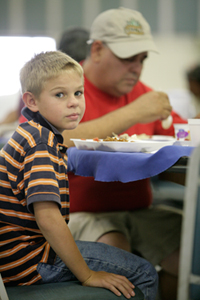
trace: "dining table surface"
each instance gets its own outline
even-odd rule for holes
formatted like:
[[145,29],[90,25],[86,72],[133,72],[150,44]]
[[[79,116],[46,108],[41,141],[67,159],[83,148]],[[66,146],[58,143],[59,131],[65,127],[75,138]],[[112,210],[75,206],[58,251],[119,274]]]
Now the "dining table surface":
[[[68,170],[79,176],[91,176],[98,181],[108,182],[115,181],[126,182],[135,181],[147,178],[153,177],[163,172],[177,167],[180,168],[186,168],[185,159],[189,159],[194,148],[190,146],[174,145],[169,145],[161,148],[154,153],[132,152],[112,152],[93,150],[80,150],[75,147],[72,147],[67,150],[68,160]],[[178,162],[184,161],[182,165]]]

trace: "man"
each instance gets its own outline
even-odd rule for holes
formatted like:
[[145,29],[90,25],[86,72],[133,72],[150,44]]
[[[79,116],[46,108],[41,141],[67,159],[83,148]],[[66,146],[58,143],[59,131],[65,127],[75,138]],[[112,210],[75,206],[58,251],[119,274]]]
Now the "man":
[[[174,123],[185,123],[172,109],[166,94],[154,91],[139,81],[144,62],[150,51],[158,52],[152,38],[149,25],[139,12],[124,8],[119,8],[106,11],[99,15],[92,24],[90,35],[90,54],[83,63],[83,67],[85,75],[85,85],[86,111],[81,123],[76,129],[69,132],[65,139],[67,145],[73,145],[68,138],[90,138],[111,136],[113,132],[119,134],[125,132],[131,135],[145,133],[151,135],[155,134],[174,135],[174,129],[172,125],[167,129],[163,129],[161,120],[166,119],[171,114]],[[179,215],[169,212],[156,209],[151,207],[152,198],[149,179],[128,183],[112,182],[108,183],[102,182],[95,182],[92,178],[75,176],[69,173],[69,182],[71,201],[71,213],[69,225],[75,239],[96,241],[106,243],[130,251],[138,253],[156,265],[160,265],[162,269],[160,273],[160,284],[162,299],[176,299],[176,288],[178,268],[179,246],[181,219]]]

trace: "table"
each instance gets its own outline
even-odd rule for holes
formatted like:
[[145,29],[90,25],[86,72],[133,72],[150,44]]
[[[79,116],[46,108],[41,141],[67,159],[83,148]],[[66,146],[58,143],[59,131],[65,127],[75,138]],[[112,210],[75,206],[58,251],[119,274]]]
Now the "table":
[[152,177],[172,168],[181,158],[190,157],[194,147],[186,146],[170,145],[172,146],[166,146],[162,148],[155,153],[134,153],[112,152],[85,150],[79,150],[75,147],[70,148],[67,150],[68,158],[68,170],[73,172],[77,175],[84,176],[93,176],[95,180],[108,182],[113,181],[129,182]]

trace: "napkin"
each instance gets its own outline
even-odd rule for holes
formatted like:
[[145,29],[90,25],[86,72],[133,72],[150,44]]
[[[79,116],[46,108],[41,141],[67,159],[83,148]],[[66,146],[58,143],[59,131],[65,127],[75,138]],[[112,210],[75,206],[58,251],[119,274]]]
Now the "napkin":
[[113,181],[129,182],[147,178],[157,175],[173,166],[181,157],[189,157],[195,147],[171,145],[172,146],[166,146],[162,148],[155,153],[135,153],[113,152],[86,150],[79,150],[75,147],[72,147],[67,150],[68,160],[68,171],[71,171],[77,175],[84,176],[93,176],[95,180],[108,182]]

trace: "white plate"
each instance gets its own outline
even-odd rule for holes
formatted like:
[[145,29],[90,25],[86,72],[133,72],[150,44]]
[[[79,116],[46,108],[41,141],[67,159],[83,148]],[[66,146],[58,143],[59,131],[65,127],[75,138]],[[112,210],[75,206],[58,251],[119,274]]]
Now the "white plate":
[[176,140],[177,139],[171,136],[161,135],[153,135],[152,138],[152,140],[157,141],[174,141],[175,143]]
[[125,142],[105,141],[101,140],[99,141],[95,141],[91,139],[81,140],[83,139],[71,139],[74,143],[77,148],[77,149],[84,150],[96,150],[100,151],[119,152],[154,152],[165,146],[171,145],[175,142],[174,138],[173,140],[157,141],[151,139],[147,140],[137,140],[133,142]]

